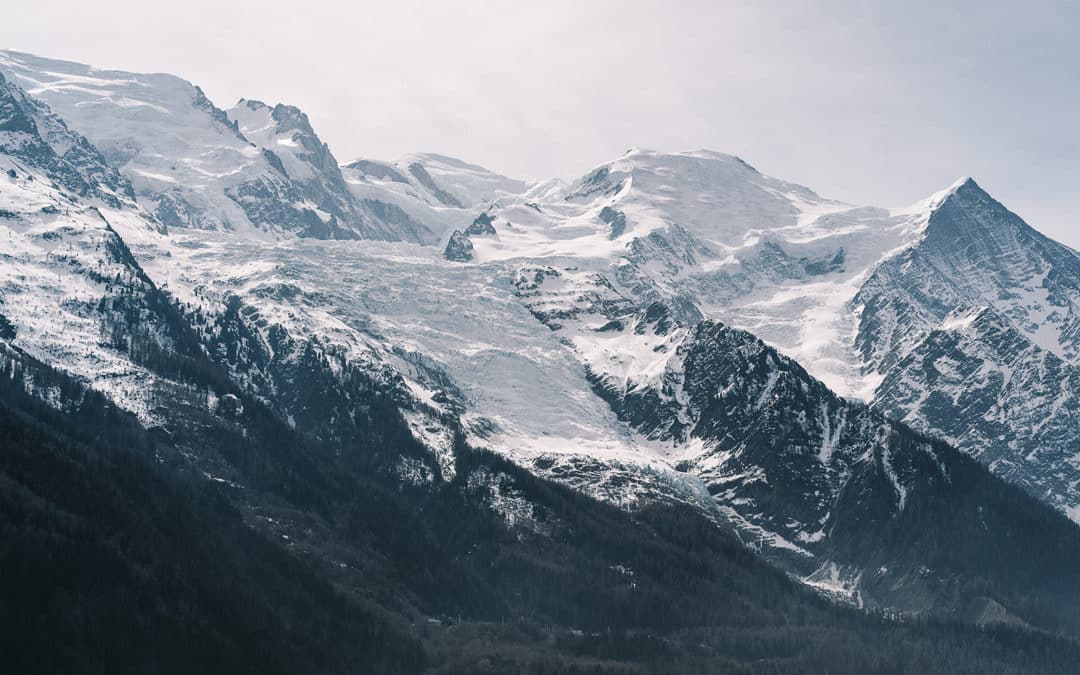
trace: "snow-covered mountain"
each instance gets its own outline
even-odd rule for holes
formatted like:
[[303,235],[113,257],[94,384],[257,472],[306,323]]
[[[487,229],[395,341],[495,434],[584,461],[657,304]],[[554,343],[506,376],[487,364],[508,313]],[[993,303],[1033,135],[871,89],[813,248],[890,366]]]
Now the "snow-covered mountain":
[[[689,505],[805,582],[864,605],[978,615],[992,599],[1011,620],[1037,622],[1022,602],[1024,592],[1054,583],[1072,593],[1071,579],[1028,577],[1008,588],[1020,556],[1012,549],[1030,518],[1067,539],[1069,523],[1020,499],[937,436],[1074,518],[1079,518],[1076,405],[1078,254],[1034,231],[968,180],[903,210],[850,206],[761,173],[738,158],[708,151],[668,154],[635,149],[574,181],[525,183],[445,156],[415,155],[396,162],[356,159],[341,167],[299,109],[247,100],[220,110],[193,85],[169,75],[131,75],[2,51],[0,73],[7,77],[0,105],[0,221],[7,231],[0,339],[106,394],[145,424],[178,435],[208,422],[228,425],[241,397],[259,403],[293,430],[350,456],[389,434],[406,433],[422,452],[377,457],[378,464],[407,484],[452,480],[461,446],[493,451],[537,474],[629,508],[675,503]],[[1008,534],[1007,542],[986,526],[971,551],[920,560],[898,542],[926,537],[936,547],[980,518]],[[1007,589],[994,599],[969,576],[975,556],[1003,559],[975,576]]]
[[854,300],[860,316],[856,343],[869,370],[885,376],[875,393],[874,403],[891,416],[946,439],[989,465],[994,471],[1021,485],[1080,522],[1080,424],[1077,419],[1080,318],[1080,254],[1038,233],[969,179],[954,187],[934,209],[918,242],[879,265]]
[[[291,423],[306,425],[309,432],[344,442],[387,420],[373,421],[352,407],[376,408],[383,399],[394,400],[392,418],[405,413],[422,429],[437,423],[438,413],[418,399],[398,372],[383,366],[377,357],[343,356],[321,347],[320,335],[309,341],[270,331],[265,339],[231,296],[205,300],[201,288],[168,287],[172,275],[158,271],[173,269],[185,244],[136,201],[132,185],[82,136],[70,130],[54,112],[5,78],[0,80],[0,218],[5,231],[0,246],[0,321],[5,349],[0,360],[26,359],[60,371],[106,396],[117,407],[149,427],[187,434],[210,419],[233,421],[224,400],[243,394],[256,396]],[[78,405],[65,400],[65,395],[27,374],[26,387],[55,405]],[[139,261],[132,253],[132,248],[145,253]],[[195,437],[181,442],[201,446]],[[237,243],[257,244],[240,236]],[[215,368],[232,376],[228,382]],[[406,468],[418,471],[415,460]]]
[[[116,230],[161,236],[165,227],[137,205],[132,187],[83,137],[69,130],[62,119],[0,75],[0,223],[5,231],[0,241],[0,311],[6,341],[34,358],[82,377],[90,385],[104,390],[119,405],[150,419],[150,403],[145,393],[155,385],[154,375],[134,362],[109,331],[115,316],[147,317],[152,287]],[[142,328],[155,339],[166,340],[160,325],[148,320]]]
[[410,196],[430,205],[454,208],[470,208],[490,204],[503,197],[511,197],[524,193],[531,186],[527,182],[500,175],[485,168],[431,152],[407,156],[394,162],[360,159],[353,160],[345,165],[359,176],[375,181],[388,181],[408,186]]
[[270,106],[243,100],[227,112],[213,104],[197,86],[172,75],[106,71],[79,64],[8,51],[0,53],[0,68],[10,79],[61,114],[73,129],[88,138],[133,185],[140,202],[168,226],[230,231],[248,237],[275,239],[295,235],[318,238],[366,238],[422,240],[429,234],[414,223],[386,221],[361,206],[346,187],[336,160],[312,129],[305,114],[292,106]]
[[[572,305],[586,293],[602,292],[594,278],[637,307],[660,300],[685,324],[709,317],[749,331],[796,360],[838,394],[868,402],[925,432],[948,440],[1073,517],[1080,502],[1076,449],[1080,444],[1080,428],[1073,420],[1077,297],[1080,280],[1077,253],[1043,236],[991,198],[968,178],[911,207],[896,209],[853,207],[824,199],[805,188],[767,178],[737,158],[704,152],[675,155],[633,151],[596,169],[559,194],[521,196],[516,204],[504,199],[449,243],[447,256],[477,264],[519,262],[527,272],[539,262],[574,268],[571,275],[539,285],[542,298],[530,301],[546,315],[586,315],[590,310]],[[625,378],[629,387],[640,386],[661,363],[649,344],[639,347],[610,333],[602,339],[580,330],[569,338],[594,374]],[[972,327],[964,318],[984,308],[1015,336],[1010,342],[989,334],[966,339],[964,353],[949,353],[932,335]],[[968,362],[963,370],[948,370],[950,359]],[[926,361],[943,356],[940,373]],[[596,328],[598,319],[584,319],[585,328]]]
[[566,189],[544,194],[528,194],[494,214],[497,236],[473,239],[477,260],[548,259],[588,260],[596,269],[607,271],[635,296],[644,299],[680,298],[679,306],[747,329],[808,365],[814,373],[841,394],[869,396],[875,380],[867,376],[850,337],[854,332],[854,314],[846,306],[874,266],[894,251],[917,239],[929,209],[902,212],[850,206],[820,197],[807,188],[769,178],[736,157],[705,151],[672,155],[634,149],[616,161],[598,167]]

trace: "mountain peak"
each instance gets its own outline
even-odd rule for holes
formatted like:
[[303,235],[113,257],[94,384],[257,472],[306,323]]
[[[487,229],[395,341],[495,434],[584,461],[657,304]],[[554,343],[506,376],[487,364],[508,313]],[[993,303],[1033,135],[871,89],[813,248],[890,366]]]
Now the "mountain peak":
[[[316,135],[306,114],[298,107],[282,103],[278,103],[272,106],[260,100],[242,98],[227,112],[234,120],[246,111],[260,115],[253,119],[246,120],[248,124],[266,124],[266,118],[271,119],[276,127],[277,132],[282,133],[295,130],[311,136]],[[241,127],[245,126],[242,121]]]
[[270,106],[260,100],[252,99],[240,98],[234,107],[239,107],[243,106],[252,111],[265,110],[269,110]]
[[971,176],[966,176],[957,180],[944,191],[945,197],[956,195],[983,195],[989,197],[989,195]]
[[975,180],[970,176],[963,176],[958,179],[946,189],[946,192],[953,193],[965,188],[979,188],[979,187]]
[[904,211],[921,211],[931,212],[939,208],[948,198],[961,192],[966,192],[972,189],[982,191],[982,190],[971,176],[962,176],[947,187],[932,194]]
[[955,182],[946,189],[933,195],[926,203],[929,214],[928,233],[944,229],[952,232],[958,224],[957,219],[962,220],[968,226],[960,229],[967,230],[977,222],[983,228],[1008,225],[1014,227],[1027,226],[1021,219],[996,200],[970,177],[963,177]]

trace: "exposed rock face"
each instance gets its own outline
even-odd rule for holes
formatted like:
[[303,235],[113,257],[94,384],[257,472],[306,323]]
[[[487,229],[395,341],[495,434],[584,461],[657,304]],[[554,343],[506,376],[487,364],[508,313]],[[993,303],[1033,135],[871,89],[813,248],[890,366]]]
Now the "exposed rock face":
[[599,216],[602,221],[610,226],[609,239],[615,239],[622,235],[626,227],[626,218],[625,214],[608,206],[606,206],[601,209]]
[[455,231],[451,236],[444,251],[444,257],[448,260],[459,262],[467,262],[472,260],[474,248],[472,243],[467,235],[461,231]]
[[[606,281],[543,268],[524,272],[514,286],[537,317],[582,354],[596,389],[624,421],[652,440],[674,446],[669,455],[675,469],[703,483],[715,504],[717,516],[754,548],[813,587],[861,605],[925,613],[968,567],[962,557],[934,556],[933,564],[910,548],[934,547],[941,531],[968,532],[980,541],[973,545],[1022,567],[1024,546],[1004,545],[996,533],[1006,531],[1013,537],[1038,537],[1026,532],[1026,517],[1011,511],[1019,490],[989,488],[999,483],[979,465],[956,450],[893,421],[871,407],[836,396],[799,365],[746,332],[708,320],[685,325],[661,302],[639,307],[624,301]],[[973,589],[961,591],[963,611],[974,619],[987,598]],[[1026,601],[1018,594],[1009,601],[1011,621]],[[1003,573],[996,563],[982,560],[983,573],[992,576]],[[1063,537],[1072,525],[1055,515],[1053,526]],[[571,306],[553,310],[555,297],[574,300]],[[989,512],[996,525],[986,530],[979,523]],[[1049,597],[1055,594],[1050,584],[1038,591]],[[620,352],[604,350],[604,346],[620,344]],[[972,499],[982,510],[971,512]]]
[[1080,401],[1080,359],[1077,354],[1080,327],[1080,255],[1038,233],[968,179],[954,188],[929,217],[923,239],[878,267],[852,302],[862,308],[856,342],[870,369],[884,375],[873,400],[881,410],[921,430],[951,441],[998,473],[1080,520],[1080,493],[1075,456],[1080,443],[1080,425],[1076,414]]
[[494,219],[487,213],[482,213],[474,219],[470,225],[465,231],[465,235],[476,236],[481,236],[496,235],[496,231],[493,225]]

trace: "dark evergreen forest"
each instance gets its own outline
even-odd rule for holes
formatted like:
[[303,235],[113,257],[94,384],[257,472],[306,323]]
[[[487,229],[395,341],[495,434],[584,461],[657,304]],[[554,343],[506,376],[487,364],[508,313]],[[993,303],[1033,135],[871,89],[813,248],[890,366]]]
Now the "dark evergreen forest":
[[[206,478],[161,432],[148,432],[102,397],[24,355],[12,353],[0,374],[0,646],[7,672],[169,673],[500,672],[713,672],[1074,673],[1080,646],[1070,640],[1016,627],[977,628],[953,622],[891,618],[832,605],[753,557],[743,545],[690,509],[659,507],[628,513],[534,477],[499,457],[459,447],[455,479],[408,489],[363,462],[343,462],[339,454],[297,435],[252,400],[245,400],[246,434],[226,425],[200,431],[200,439],[232,458],[245,488]],[[465,481],[477,471],[504,476],[536,509],[543,535],[510,528]],[[280,516],[310,525],[303,543],[288,541],[266,524]],[[28,381],[56,392],[52,406],[25,392]]]

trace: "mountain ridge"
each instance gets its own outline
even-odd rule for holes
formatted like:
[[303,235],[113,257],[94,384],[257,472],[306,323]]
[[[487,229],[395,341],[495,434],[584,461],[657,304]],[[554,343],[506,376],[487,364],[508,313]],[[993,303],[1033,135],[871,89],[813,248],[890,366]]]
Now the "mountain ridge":
[[[57,163],[37,124],[9,113],[3,133],[28,133],[36,146],[33,182],[20,164],[0,193],[9,243],[0,328],[3,341],[98,390],[148,428],[177,440],[209,480],[240,485],[249,461],[201,440],[231,428],[253,429],[252,413],[338,454],[337,469],[367,470],[422,491],[458,481],[466,446],[634,512],[655,507],[688,508],[724,532],[733,533],[804,584],[864,607],[978,621],[985,615],[1055,631],[1075,632],[1072,525],[999,482],[932,436],[946,437],[1063,513],[1078,517],[1072,453],[1080,431],[1068,421],[1073,399],[1035,400],[1071,372],[1080,269],[1076,253],[1034,232],[968,178],[907,210],[851,206],[762,174],[737,157],[709,151],[675,154],[635,150],[568,183],[522,183],[440,155],[411,156],[398,163],[356,159],[340,167],[299,109],[245,101],[221,111],[187,83],[172,104],[187,116],[168,132],[184,138],[191,122],[236,146],[257,171],[251,182],[213,184],[218,205],[231,202],[257,231],[177,221],[161,210],[163,194],[187,195],[183,175],[175,193],[153,191],[138,153],[122,141],[132,111],[110,106],[91,126],[112,146],[103,154],[72,133],[68,146],[83,149],[78,165]],[[465,483],[492,496],[489,505],[517,533],[544,534],[534,504],[482,471]],[[54,81],[41,92],[68,112],[101,95]],[[955,409],[927,406],[923,390],[954,401],[983,400]],[[0,136],[3,162],[23,161],[14,135]],[[990,254],[956,242],[995,233]],[[1020,358],[1030,379],[1017,388],[1005,375]],[[31,66],[4,53],[0,67],[32,76]],[[1011,434],[1004,446],[979,454],[989,435]],[[870,408],[837,395],[873,391]],[[79,180],[64,190],[48,184],[72,171]],[[112,181],[118,196],[82,189]],[[1060,353],[1040,347],[1047,325]],[[1030,420],[1050,415],[1063,421],[1038,427]],[[353,221],[376,229],[334,230]],[[319,223],[289,219],[310,211]],[[947,549],[961,532],[969,545]],[[1048,573],[1030,574],[1033,559]]]

